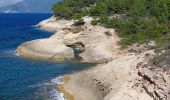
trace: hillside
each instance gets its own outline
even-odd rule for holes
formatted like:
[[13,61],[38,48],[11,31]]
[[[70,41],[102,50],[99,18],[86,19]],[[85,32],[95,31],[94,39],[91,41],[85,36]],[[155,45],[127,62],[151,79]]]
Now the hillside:
[[115,28],[118,33],[118,35],[122,38],[122,43],[123,45],[127,45],[135,43],[140,43],[147,42],[152,40],[157,42],[158,43],[165,44],[169,42],[170,35],[169,33],[169,29],[170,5],[170,1],[168,0],[115,0],[92,0],[94,1],[88,0],[72,0],[72,2],[69,0],[64,0],[63,2],[53,6],[53,11],[57,17],[61,18],[70,19],[81,19],[81,17],[86,16],[91,16],[95,19],[97,19],[93,21],[93,24],[99,24],[108,28]]
[[[120,56],[105,65],[96,67],[92,69],[64,77],[64,84],[60,86],[62,93],[63,91],[68,99],[67,94],[74,96],[74,100],[124,100],[125,97],[128,100],[170,100],[170,76],[170,62],[169,64],[170,55],[169,51],[170,47],[170,0],[92,0],[65,0],[60,3],[53,6],[53,11],[57,19],[73,20],[72,19],[76,20],[73,25],[80,26],[84,25],[85,21],[84,20],[84,16],[88,16],[93,17],[91,24],[96,27],[101,26],[110,29],[115,29],[116,33],[120,38],[120,41],[117,43],[123,48],[119,48],[121,53],[116,53]],[[108,31],[104,33],[112,37]],[[127,50],[127,52],[123,52],[122,50]],[[115,56],[115,51],[113,51]]]
[[3,13],[47,13],[51,12],[51,6],[60,1],[61,0],[24,0],[24,1],[16,3],[16,4],[11,5],[3,7],[0,8],[0,12]]

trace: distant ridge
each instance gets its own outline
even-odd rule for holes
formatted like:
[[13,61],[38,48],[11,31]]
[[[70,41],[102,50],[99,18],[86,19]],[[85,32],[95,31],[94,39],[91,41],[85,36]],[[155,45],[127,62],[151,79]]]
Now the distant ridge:
[[53,4],[57,3],[58,2],[62,0],[24,0],[24,1],[16,3],[17,4],[10,5],[3,7],[0,8],[0,13],[48,13],[52,12],[51,9]]

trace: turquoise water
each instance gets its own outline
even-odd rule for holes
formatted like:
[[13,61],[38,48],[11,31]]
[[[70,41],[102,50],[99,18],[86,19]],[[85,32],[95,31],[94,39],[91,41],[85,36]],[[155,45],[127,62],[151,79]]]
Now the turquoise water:
[[0,100],[63,100],[62,95],[58,93],[56,87],[60,82],[60,76],[78,71],[91,67],[93,65],[83,64],[73,63],[69,63],[59,64],[50,62],[38,61],[33,60],[25,59],[18,57],[15,50],[16,50],[17,46],[24,42],[35,39],[48,37],[53,34],[48,32],[47,32],[33,26],[35,25],[42,20],[50,17],[53,14],[0,14]]

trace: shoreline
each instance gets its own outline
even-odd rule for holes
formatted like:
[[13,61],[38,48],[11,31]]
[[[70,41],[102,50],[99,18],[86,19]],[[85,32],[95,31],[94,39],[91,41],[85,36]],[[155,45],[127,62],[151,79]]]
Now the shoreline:
[[[34,41],[29,41],[20,45],[17,49],[17,52],[20,56],[30,58],[45,59],[49,59],[58,62],[71,61],[72,59],[76,59],[76,53],[75,49],[76,49],[80,50],[80,54],[78,54],[79,58],[82,58],[81,62],[84,63],[97,63],[95,64],[102,63],[106,63],[120,55],[118,54],[113,54],[113,51],[118,51],[119,46],[115,44],[120,40],[116,34],[114,29],[110,29],[99,26],[92,26],[91,23],[92,18],[90,17],[85,17],[86,24],[80,28],[76,28],[72,25],[74,21],[72,19],[71,21],[65,20],[57,20],[56,22],[56,18],[52,17],[39,23],[38,26],[41,28],[46,30],[46,28],[51,30],[52,33],[55,29],[55,32],[51,37],[42,39],[32,40]],[[103,33],[107,32],[108,30],[112,36],[108,36]]]
[[[155,80],[155,76],[149,75],[153,73],[152,70],[144,67],[155,55],[154,50],[147,49],[146,47],[152,46],[152,43],[144,44],[141,45],[135,44],[123,50],[120,49],[120,45],[118,44],[121,39],[117,35],[114,29],[110,29],[99,26],[95,26],[91,25],[92,17],[84,17],[85,25],[79,27],[79,29],[74,27],[73,24],[74,20],[69,21],[67,20],[57,20],[53,17],[41,22],[38,26],[43,29],[48,31],[55,32],[55,34],[48,38],[35,40],[24,43],[18,47],[17,51],[20,56],[32,58],[43,58],[61,62],[63,62],[66,60],[74,59],[76,58],[74,49],[80,50],[80,54],[77,55],[81,58],[81,63],[94,63],[101,64],[94,67],[84,71],[79,72],[69,75],[65,75],[63,78],[64,83],[58,86],[59,91],[63,93],[65,98],[69,100],[124,100],[125,97],[128,100],[156,100],[153,98],[160,98],[157,94],[162,95],[158,87],[160,80]],[[167,76],[163,76],[159,75],[160,79],[164,80]],[[110,32],[110,37],[103,33]],[[167,83],[160,81],[165,85]],[[156,87],[157,91],[154,91]]]
[[[143,61],[145,58],[145,54],[150,53],[153,51],[149,51],[137,56],[133,55],[125,55],[106,64],[98,65],[88,70],[79,72],[69,75],[69,79],[67,79],[63,78],[64,82],[61,87],[65,87],[60,91],[65,94],[66,99],[70,97],[67,97],[68,94],[74,97],[74,99],[72,100],[124,100],[124,98],[127,98],[127,100],[136,100],[140,97],[142,98],[138,100],[154,100],[145,92],[139,92],[141,88],[135,87],[136,88],[131,88],[134,87],[134,84],[138,84],[136,80],[140,77],[137,74],[137,70],[135,70],[135,68],[139,62]],[[111,66],[116,65],[113,67]],[[132,63],[135,62],[134,64]],[[128,94],[126,95],[123,94]]]
[[62,77],[63,81],[63,84],[61,84],[58,86],[56,87],[60,90],[58,91],[64,94],[64,98],[66,98],[68,100],[75,100],[73,94],[72,96],[69,92],[68,94],[68,91],[65,90],[64,85],[65,84],[70,80],[70,77],[67,75],[68,76],[64,75],[63,79]]
[[[133,54],[125,53],[128,51],[121,50],[119,45],[117,44],[120,39],[116,34],[114,29],[109,29],[99,26],[92,26],[91,23],[92,18],[86,17],[84,19],[86,23],[84,26],[84,30],[77,33],[73,33],[68,27],[72,27],[73,21],[69,21],[61,20],[57,21],[54,17],[41,22],[38,26],[43,29],[48,31],[51,30],[51,32],[56,31],[56,33],[50,37],[45,39],[40,39],[31,41],[24,43],[18,47],[17,52],[21,55],[19,56],[34,58],[41,58],[59,61],[60,62],[64,62],[65,60],[74,59],[74,53],[73,48],[68,46],[78,47],[85,50],[79,56],[84,60],[81,62],[92,63],[100,63],[103,65],[97,65],[93,68],[80,72],[68,76],[66,75],[63,79],[64,83],[58,86],[59,91],[63,93],[65,98],[72,100],[103,100],[106,98],[112,98],[111,92],[117,91],[123,87],[114,85],[118,83],[122,86],[128,84],[126,79],[128,79],[128,73],[132,65],[133,60],[137,60],[137,57]],[[107,31],[111,32],[112,36],[108,36],[103,33],[107,32]],[[120,98],[124,96],[118,95],[114,94]],[[112,69],[112,65],[117,65],[114,67]],[[116,69],[120,67],[119,66],[123,69]],[[150,100],[147,96],[146,99]],[[137,97],[139,96],[135,95],[137,99]],[[123,67],[127,66],[127,68]]]

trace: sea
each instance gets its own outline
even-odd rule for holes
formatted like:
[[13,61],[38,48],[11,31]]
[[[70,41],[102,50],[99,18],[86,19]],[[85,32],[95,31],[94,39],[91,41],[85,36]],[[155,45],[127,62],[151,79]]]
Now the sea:
[[46,38],[52,35],[53,33],[48,32],[41,29],[35,26],[39,22],[52,16],[52,14],[46,13],[30,13],[28,14],[24,13],[22,14],[0,14],[0,100],[65,100],[62,93],[61,93],[57,90],[57,86],[58,84],[62,84],[62,79],[61,79],[63,75],[73,73],[90,68],[93,65],[88,64],[74,63],[68,62],[62,63],[58,63],[46,61],[36,60],[26,59],[21,57],[17,54],[16,49],[18,46],[24,42],[36,39],[45,38]]

